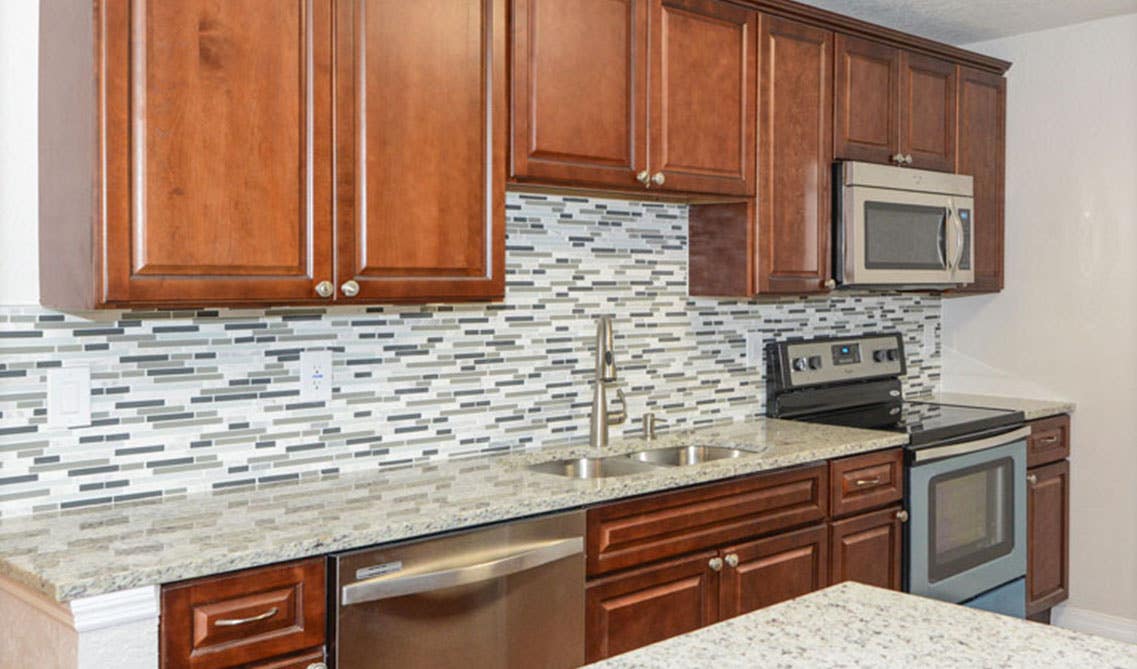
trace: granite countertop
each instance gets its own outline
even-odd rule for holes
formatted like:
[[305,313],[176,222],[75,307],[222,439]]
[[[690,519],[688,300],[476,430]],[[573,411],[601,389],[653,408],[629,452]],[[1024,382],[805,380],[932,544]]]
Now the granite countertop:
[[793,668],[835,667],[848,668],[916,667],[927,668],[1030,668],[1047,667],[1137,669],[1137,646],[898,592],[848,582],[648,646],[589,666],[606,669],[670,669],[674,667],[714,667],[720,669],[764,667]]
[[507,455],[436,462],[396,469],[367,471],[251,489],[213,492],[149,502],[0,520],[0,574],[34,587],[61,602],[137,587],[164,583],[588,505],[594,503],[906,444],[906,435],[761,418],[754,421],[663,435],[651,443],[638,439],[614,440],[604,454],[678,445],[722,445],[756,451],[753,455],[686,467],[662,468],[647,473],[585,482],[527,470],[525,464],[591,453],[587,447],[553,447]]
[[1027,399],[999,396],[946,392],[942,392],[929,395],[909,398],[916,401],[925,400],[953,404],[985,407],[1023,411],[1026,420],[1034,420],[1057,415],[1074,413],[1076,406],[1073,402],[1047,400]]

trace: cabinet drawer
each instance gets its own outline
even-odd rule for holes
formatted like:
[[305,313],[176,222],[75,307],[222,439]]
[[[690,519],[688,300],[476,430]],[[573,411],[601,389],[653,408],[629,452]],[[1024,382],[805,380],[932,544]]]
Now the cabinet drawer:
[[904,449],[894,449],[835,460],[830,463],[830,494],[831,516],[838,517],[878,507],[903,499],[904,463]]
[[1070,451],[1069,435],[1070,425],[1070,418],[1066,415],[1062,415],[1030,422],[1031,434],[1028,440],[1028,467],[1034,467],[1068,458]]
[[289,667],[302,658],[280,658],[282,656],[322,647],[325,639],[325,570],[323,557],[191,581],[164,587],[162,593],[161,628],[161,666],[165,669],[216,669],[246,664]]
[[821,464],[701,486],[680,491],[662,493],[602,506],[590,510],[587,515],[587,568],[589,576],[604,573],[817,521],[825,517],[827,509],[826,481],[827,464]]

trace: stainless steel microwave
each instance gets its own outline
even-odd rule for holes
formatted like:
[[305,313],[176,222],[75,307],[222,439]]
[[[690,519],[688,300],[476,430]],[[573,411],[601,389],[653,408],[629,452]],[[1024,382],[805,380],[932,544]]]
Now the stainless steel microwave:
[[969,176],[858,162],[843,162],[836,165],[835,247],[834,270],[837,281],[844,286],[883,287],[946,287],[970,284],[974,281],[973,216],[973,178]]

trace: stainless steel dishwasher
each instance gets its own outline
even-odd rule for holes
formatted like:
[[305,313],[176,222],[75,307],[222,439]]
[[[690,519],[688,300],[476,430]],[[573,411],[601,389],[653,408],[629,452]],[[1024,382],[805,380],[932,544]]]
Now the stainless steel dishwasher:
[[462,667],[563,669],[584,663],[584,512],[574,512],[508,523],[426,539],[342,553],[332,556],[333,589],[337,600],[331,625],[333,666],[341,669]]

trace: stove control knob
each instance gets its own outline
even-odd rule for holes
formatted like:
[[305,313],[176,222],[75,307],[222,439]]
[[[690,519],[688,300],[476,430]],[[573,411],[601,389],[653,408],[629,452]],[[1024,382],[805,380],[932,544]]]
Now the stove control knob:
[[898,349],[889,349],[886,354],[889,361],[895,361],[899,358],[899,353]]
[[795,371],[806,371],[808,364],[806,358],[795,358],[792,363],[792,366]]
[[886,359],[886,350],[882,349],[874,351],[873,356],[873,360],[878,363],[884,362]]
[[822,360],[821,356],[816,355],[810,357],[808,361],[809,368],[812,370],[817,370],[821,369],[822,365]]

